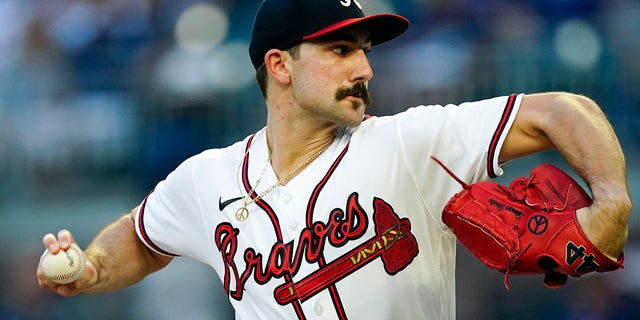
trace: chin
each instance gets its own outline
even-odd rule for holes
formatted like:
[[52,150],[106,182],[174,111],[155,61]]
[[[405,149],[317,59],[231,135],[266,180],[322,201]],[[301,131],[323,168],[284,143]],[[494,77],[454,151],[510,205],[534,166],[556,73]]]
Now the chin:
[[342,106],[342,110],[338,113],[334,114],[335,118],[337,124],[348,127],[355,127],[359,126],[362,122],[365,116],[365,111],[367,106],[361,101],[349,101],[351,102],[350,106],[346,107],[345,105]]
[[356,127],[360,125],[364,119],[365,117],[364,113],[363,113],[356,117],[349,119],[345,119],[345,121],[344,125],[348,127]]
[[359,126],[362,122],[363,121],[353,121],[355,122],[345,123],[344,126],[350,128],[355,128]]

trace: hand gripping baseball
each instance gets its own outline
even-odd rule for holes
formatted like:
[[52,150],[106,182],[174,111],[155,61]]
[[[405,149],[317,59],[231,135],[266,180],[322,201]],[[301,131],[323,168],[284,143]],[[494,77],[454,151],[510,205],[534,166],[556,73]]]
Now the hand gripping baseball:
[[545,274],[544,283],[551,288],[560,287],[566,283],[567,275],[576,277],[595,271],[600,272],[611,271],[623,267],[623,253],[615,261],[599,250],[585,235],[576,218],[576,210],[591,205],[592,200],[576,181],[561,170],[549,164],[539,165],[532,170],[529,177],[518,177],[511,182],[509,187],[488,181],[466,184],[435,159],[455,179],[463,185],[463,190],[452,197],[443,210],[442,215],[443,222],[449,227],[461,243],[486,265],[505,273],[505,285],[508,289],[508,275],[513,274]]
[[70,232],[66,230],[61,230],[58,234],[58,239],[52,234],[48,234],[43,237],[43,243],[46,249],[40,258],[37,271],[37,277],[39,286],[58,293],[63,296],[72,296],[78,294],[81,290],[96,273],[93,264],[87,259],[85,254],[74,241]]

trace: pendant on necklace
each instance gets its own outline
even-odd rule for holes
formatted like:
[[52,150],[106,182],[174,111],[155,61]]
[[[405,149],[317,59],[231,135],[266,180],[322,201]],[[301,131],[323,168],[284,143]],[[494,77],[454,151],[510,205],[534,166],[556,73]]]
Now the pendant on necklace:
[[246,221],[249,215],[249,210],[245,207],[247,206],[242,206],[236,211],[235,216],[238,221]]

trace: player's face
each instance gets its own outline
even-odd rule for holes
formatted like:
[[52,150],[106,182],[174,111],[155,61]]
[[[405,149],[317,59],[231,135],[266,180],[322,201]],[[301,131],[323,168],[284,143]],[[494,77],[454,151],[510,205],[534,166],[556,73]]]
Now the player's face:
[[370,104],[370,99],[368,91],[368,81],[374,76],[366,53],[372,48],[366,32],[354,29],[332,34],[328,37],[301,44],[300,51],[300,58],[293,62],[292,80],[291,84],[295,101],[306,114],[338,125],[357,126],[362,120],[366,106]]

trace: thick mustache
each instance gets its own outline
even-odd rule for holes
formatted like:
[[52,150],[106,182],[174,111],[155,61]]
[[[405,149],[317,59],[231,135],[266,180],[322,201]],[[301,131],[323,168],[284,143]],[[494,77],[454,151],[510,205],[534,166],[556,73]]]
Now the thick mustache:
[[370,105],[371,99],[367,88],[363,82],[357,82],[353,87],[349,88],[339,88],[336,93],[336,100],[339,101],[347,97],[352,96],[356,96],[362,98],[365,105]]

